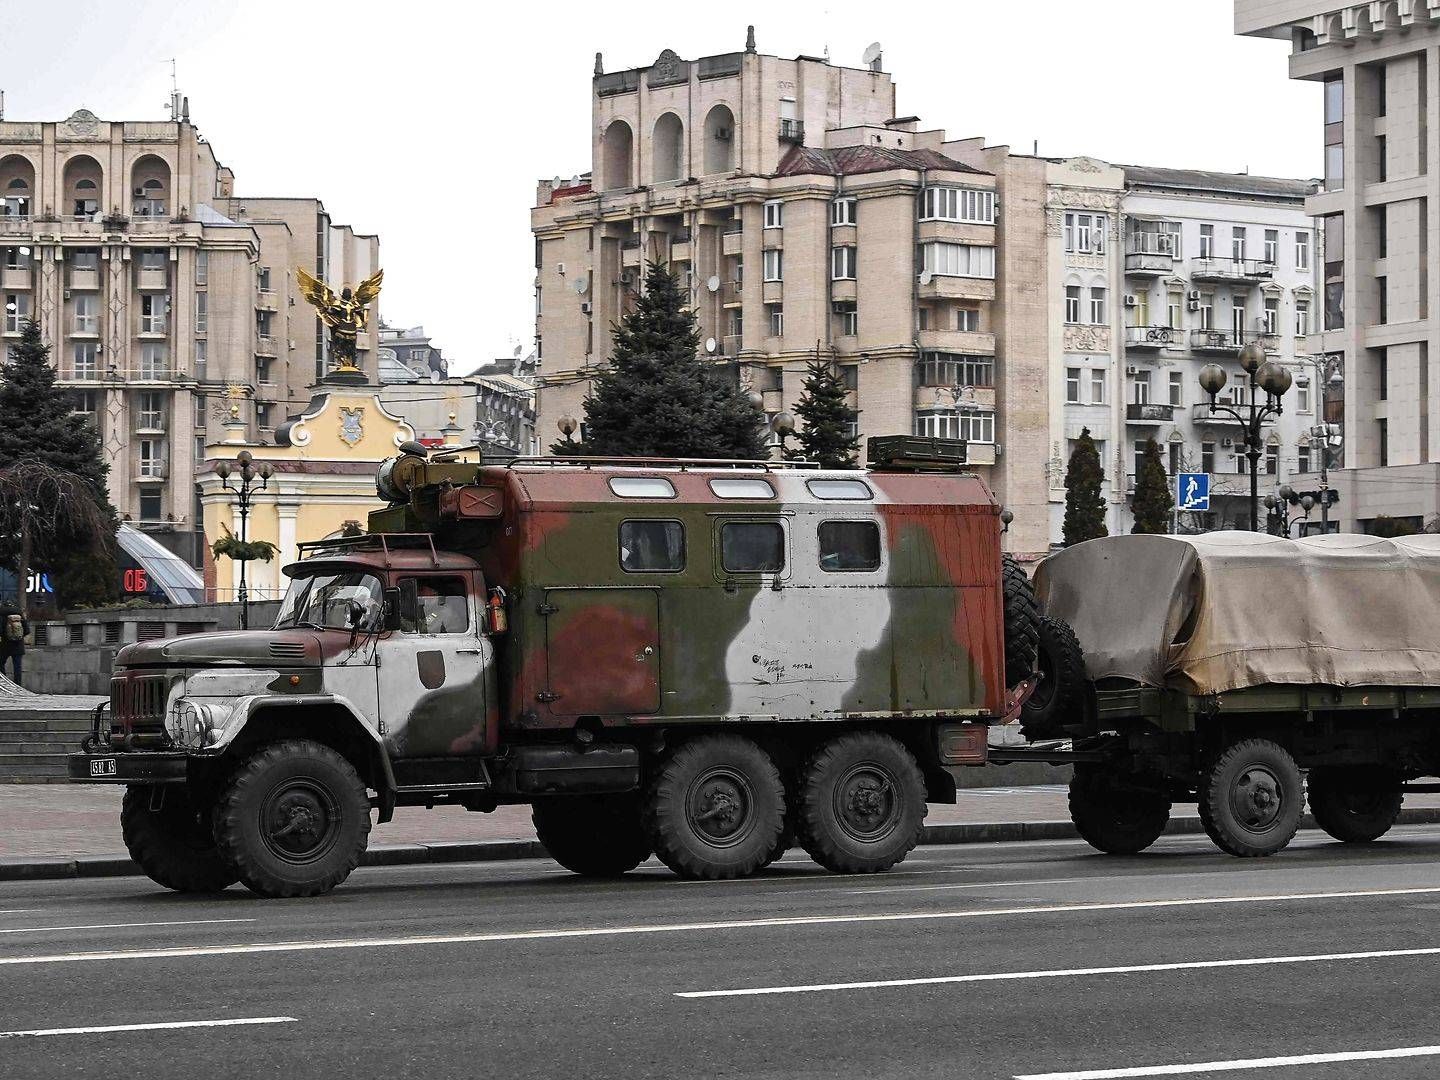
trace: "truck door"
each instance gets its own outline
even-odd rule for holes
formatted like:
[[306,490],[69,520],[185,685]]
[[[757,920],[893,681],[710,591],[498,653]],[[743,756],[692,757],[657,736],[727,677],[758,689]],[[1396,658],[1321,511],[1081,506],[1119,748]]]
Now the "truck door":
[[380,710],[387,746],[393,758],[434,757],[481,754],[486,748],[486,677],[492,651],[489,639],[482,635],[480,618],[483,588],[478,574],[456,571],[404,574],[397,582],[408,599],[413,589],[413,609],[404,612],[402,629],[387,635],[377,648]]
[[553,716],[650,714],[660,710],[660,677],[659,590],[651,587],[550,588],[545,595],[548,686],[543,695]]

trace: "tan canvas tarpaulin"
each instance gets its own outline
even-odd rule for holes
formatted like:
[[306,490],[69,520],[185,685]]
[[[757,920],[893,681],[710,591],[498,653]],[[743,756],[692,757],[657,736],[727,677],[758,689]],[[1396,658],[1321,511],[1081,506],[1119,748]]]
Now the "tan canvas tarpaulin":
[[1044,612],[1072,625],[1084,649],[1090,678],[1116,677],[1201,695],[1263,684],[1440,686],[1440,536],[1427,535],[1390,540],[1351,533],[1294,540],[1247,532],[1220,532],[1191,537],[1128,535],[1089,541],[1051,556],[1037,570],[1036,585]]

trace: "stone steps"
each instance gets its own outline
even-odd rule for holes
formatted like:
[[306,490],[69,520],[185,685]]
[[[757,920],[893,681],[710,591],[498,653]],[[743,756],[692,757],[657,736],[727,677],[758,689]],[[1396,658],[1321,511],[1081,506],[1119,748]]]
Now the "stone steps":
[[48,698],[36,695],[19,695],[0,699],[0,783],[66,783],[68,755],[78,751],[83,740],[91,729],[93,707],[87,708],[84,700]]

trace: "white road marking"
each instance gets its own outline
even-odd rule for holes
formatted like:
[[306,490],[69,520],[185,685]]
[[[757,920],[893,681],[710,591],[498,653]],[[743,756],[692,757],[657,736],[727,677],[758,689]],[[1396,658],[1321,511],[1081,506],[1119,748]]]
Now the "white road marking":
[[1293,1066],[1346,1062],[1440,1056],[1440,1046],[1423,1046],[1381,1050],[1299,1055],[1175,1065],[1029,1074],[1017,1076],[1013,1080],[1118,1080],[1122,1078],[1152,1077],[1288,1067]]
[[1106,903],[994,908],[963,911],[926,911],[866,914],[821,915],[679,923],[394,937],[322,939],[12,956],[0,957],[0,967],[44,964],[315,951],[643,935],[785,927],[932,921],[1045,914],[1362,898],[1440,893],[1440,887],[1408,888],[1158,900]]
[[681,992],[674,995],[683,998],[743,997],[823,992],[847,991],[952,984],[1030,980],[1244,967],[1278,966],[1305,963],[1331,962],[1440,955],[1440,947],[1397,950],[1379,950],[1343,953],[1264,957],[1068,969],[1054,969],[886,980]]
[[995,882],[937,885],[897,886],[891,887],[879,886],[866,889],[853,889],[840,891],[842,895],[884,894],[898,892],[965,890],[1050,884],[1061,883],[1070,883],[1095,879],[1077,878],[1070,878],[1022,880]]
[[0,1039],[11,1038],[93,1034],[122,1032],[276,1024],[298,1022],[297,1018],[285,1016],[147,1023],[123,1025],[23,1030],[0,1032]]
[[76,925],[59,925],[0,929],[0,935],[9,935],[33,933],[147,927],[164,927],[196,925],[251,923],[259,920],[251,918],[179,920]]

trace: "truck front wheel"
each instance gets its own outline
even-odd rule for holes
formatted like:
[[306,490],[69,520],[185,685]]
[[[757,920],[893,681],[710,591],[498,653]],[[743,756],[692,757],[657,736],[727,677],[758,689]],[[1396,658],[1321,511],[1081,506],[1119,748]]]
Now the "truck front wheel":
[[575,873],[586,877],[616,877],[631,871],[652,854],[652,848],[642,826],[639,799],[634,795],[580,795],[543,798],[532,804],[532,818],[539,840],[556,862]]
[[816,751],[802,771],[797,794],[796,830],[798,841],[818,864],[836,873],[869,873],[885,871],[905,858],[921,839],[926,809],[924,779],[912,755],[897,739],[873,732],[855,732],[831,739]]
[[1248,739],[1231,744],[1205,772],[1201,780],[1198,803],[1201,821],[1208,835],[1221,850],[1239,857],[1268,856],[1286,847],[1298,829],[1304,806],[1303,783],[1299,769],[1290,753],[1272,740]]
[[785,793],[779,772],[769,755],[753,741],[737,736],[704,736],[685,743],[660,764],[649,792],[644,811],[645,830],[657,855],[672,871],[684,878],[713,880],[749,876],[766,865],[781,836],[785,822]]
[[1170,816],[1171,802],[1165,795],[1125,784],[1124,777],[1112,777],[1093,766],[1077,765],[1069,787],[1069,809],[1072,821],[1081,837],[1094,848],[1110,854],[1129,855],[1145,850],[1163,833]]
[[146,875],[162,886],[180,892],[214,892],[222,890],[239,880],[239,873],[219,854],[206,818],[191,802],[188,791],[181,785],[129,785],[124,794],[121,814],[122,836],[132,858]]
[[370,830],[370,807],[365,787],[351,763],[330,747],[310,740],[292,739],[265,746],[239,766],[219,800],[215,814],[215,838],[222,855],[236,867],[240,880],[253,892],[266,897],[312,896],[327,893],[343,881],[360,862]]
[[1308,781],[1309,807],[1317,825],[1336,840],[1348,843],[1367,843],[1375,841],[1390,830],[1398,818],[1404,798],[1399,775],[1386,770],[1357,767],[1323,767],[1310,770]]

